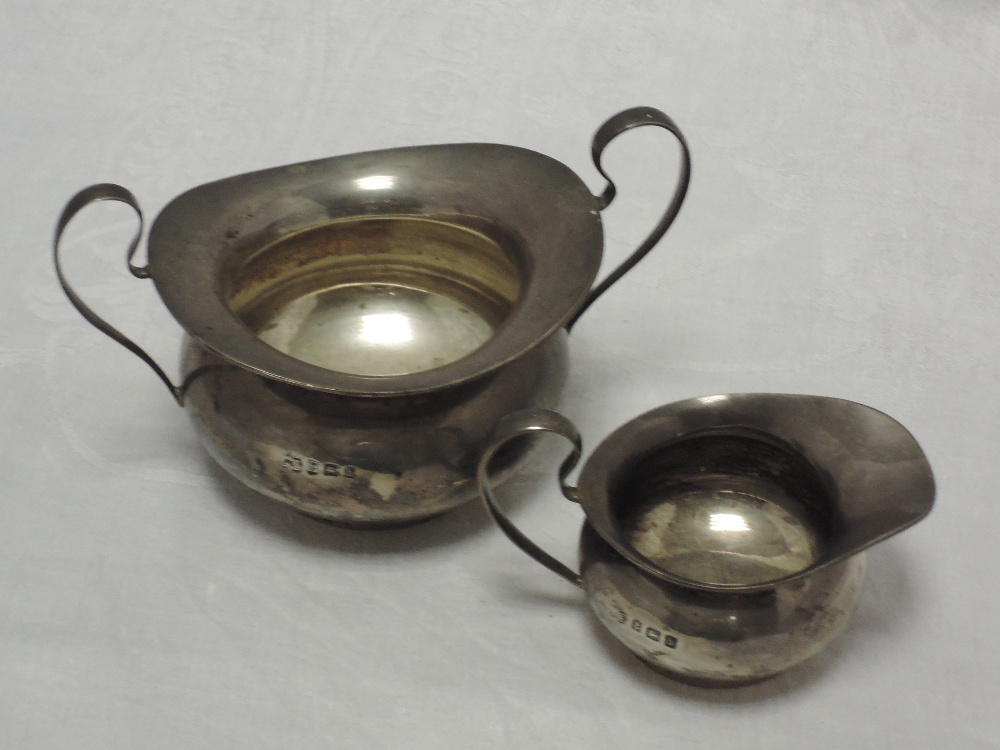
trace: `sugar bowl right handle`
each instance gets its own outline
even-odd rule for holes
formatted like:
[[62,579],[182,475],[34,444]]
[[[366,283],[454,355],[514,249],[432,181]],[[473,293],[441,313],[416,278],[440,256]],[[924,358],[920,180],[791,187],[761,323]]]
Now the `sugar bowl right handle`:
[[632,254],[591,291],[584,302],[565,326],[568,331],[591,304],[633,267],[658,243],[676,218],[684,201],[690,180],[691,168],[690,153],[684,136],[679,128],[669,116],[656,108],[641,106],[622,111],[608,119],[595,133],[592,143],[592,159],[598,171],[607,181],[607,186],[601,195],[596,197],[597,207],[601,211],[611,203],[617,192],[617,188],[602,166],[601,159],[604,149],[614,138],[630,129],[645,126],[656,126],[668,130],[678,141],[681,151],[681,159],[678,180],[672,199],[661,219],[649,235]]
[[545,432],[560,434],[572,443],[573,449],[561,465],[558,474],[562,492],[567,499],[578,502],[576,489],[566,483],[566,478],[579,461],[582,451],[581,437],[572,423],[557,412],[545,409],[519,411],[508,415],[498,423],[489,445],[480,458],[477,470],[477,479],[479,490],[487,511],[493,520],[513,543],[540,563],[576,586],[582,586],[581,576],[540,548],[513,525],[498,505],[489,480],[489,469],[492,458],[507,444],[518,437]]

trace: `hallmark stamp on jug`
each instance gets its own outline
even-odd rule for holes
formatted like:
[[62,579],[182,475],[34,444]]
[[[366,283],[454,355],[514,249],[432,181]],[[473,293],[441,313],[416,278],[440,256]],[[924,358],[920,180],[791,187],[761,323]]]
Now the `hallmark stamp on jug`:
[[614,600],[604,602],[603,613],[606,619],[617,625],[628,627],[637,634],[643,635],[652,642],[661,643],[668,648],[675,649],[679,643],[677,637],[663,632],[662,626],[655,627],[634,616],[630,617],[621,604]]

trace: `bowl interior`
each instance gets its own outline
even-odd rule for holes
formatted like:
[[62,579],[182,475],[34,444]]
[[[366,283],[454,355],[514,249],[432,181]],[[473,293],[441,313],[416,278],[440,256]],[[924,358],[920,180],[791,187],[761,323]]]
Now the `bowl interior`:
[[623,479],[611,494],[615,519],[625,540],[636,552],[657,567],[679,577],[705,584],[759,584],[783,578],[808,568],[822,556],[834,522],[830,510],[832,506],[817,473],[805,459],[788,446],[763,437],[734,434],[709,434],[692,437],[656,448],[621,474]]
[[396,376],[434,369],[458,360],[475,351],[492,338],[516,306],[527,274],[512,243],[497,241],[483,233],[458,224],[407,216],[345,218],[295,233],[254,252],[242,254],[225,275],[225,291],[231,310],[265,343],[290,356],[322,368],[355,375]]

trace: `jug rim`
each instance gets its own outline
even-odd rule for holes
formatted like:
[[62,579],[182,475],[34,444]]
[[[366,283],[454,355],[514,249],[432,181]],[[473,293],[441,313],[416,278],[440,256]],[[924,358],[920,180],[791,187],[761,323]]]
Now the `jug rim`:
[[[895,419],[872,407],[844,399],[799,394],[739,393],[697,397],[667,404],[640,415],[620,426],[596,447],[582,468],[573,499],[581,503],[588,523],[616,551],[641,570],[657,578],[686,588],[721,593],[751,593],[769,590],[838,563],[926,518],[934,503],[935,483],[929,462],[913,435]],[[830,539],[815,561],[798,571],[757,583],[714,583],[688,578],[658,565],[632,546],[611,505],[628,471],[655,452],[696,436],[740,435],[783,446],[805,458],[822,478],[835,517]]]
[[[148,239],[148,273],[167,308],[187,333],[226,360],[269,379],[324,392],[367,397],[404,396],[430,392],[478,379],[523,355],[562,328],[586,300],[601,263],[604,237],[598,202],[575,172],[554,158],[522,147],[488,143],[460,143],[392,148],[331,157],[245,173],[197,186],[174,198],[155,218]],[[227,259],[240,250],[261,248],[287,236],[340,220],[399,217],[430,219],[481,232],[485,224],[516,240],[525,274],[521,292],[509,315],[480,347],[455,361],[433,369],[399,375],[358,375],[320,367],[272,348],[241,320],[226,300],[220,277]],[[274,207],[293,202],[308,205],[313,213],[281,217]],[[382,178],[372,190],[373,175]]]

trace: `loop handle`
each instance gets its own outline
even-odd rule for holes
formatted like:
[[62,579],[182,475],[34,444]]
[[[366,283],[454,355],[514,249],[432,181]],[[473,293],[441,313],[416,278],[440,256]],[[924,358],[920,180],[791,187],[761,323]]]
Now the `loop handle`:
[[664,235],[675,219],[684,201],[689,186],[691,167],[688,145],[681,131],[669,116],[657,109],[650,107],[636,107],[618,113],[605,122],[595,133],[592,143],[592,159],[598,171],[607,181],[607,186],[601,195],[597,197],[598,209],[602,210],[612,203],[618,189],[602,167],[601,160],[604,149],[615,137],[635,127],[656,126],[668,130],[678,141],[681,151],[681,160],[679,177],[672,199],[661,219],[650,234],[633,253],[592,290],[581,307],[576,312],[565,327],[569,331],[582,314],[611,286],[648,254]]
[[581,576],[544,551],[520,532],[506,516],[498,505],[489,481],[489,465],[495,454],[505,445],[519,436],[542,432],[551,432],[563,436],[573,444],[573,449],[561,465],[558,474],[562,492],[567,499],[578,502],[576,489],[565,482],[566,478],[579,461],[582,451],[581,437],[576,429],[565,417],[551,410],[539,409],[516,412],[507,416],[500,421],[492,437],[492,441],[480,459],[477,470],[477,480],[480,493],[489,515],[511,541],[527,554],[574,585],[582,586]]
[[127,204],[137,213],[139,225],[129,245],[126,260],[130,272],[138,279],[149,278],[148,267],[134,266],[132,259],[137,249],[144,230],[144,217],[135,196],[125,188],[115,184],[106,183],[89,186],[80,191],[69,200],[58,221],[53,242],[53,256],[56,273],[61,286],[68,299],[87,321],[146,362],[168,388],[179,405],[184,405],[184,387],[175,386],[163,370],[147,353],[131,340],[96,314],[84,303],[70,286],[64,275],[60,261],[60,241],[67,226],[76,214],[91,203],[106,200],[112,200]]

